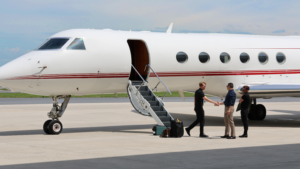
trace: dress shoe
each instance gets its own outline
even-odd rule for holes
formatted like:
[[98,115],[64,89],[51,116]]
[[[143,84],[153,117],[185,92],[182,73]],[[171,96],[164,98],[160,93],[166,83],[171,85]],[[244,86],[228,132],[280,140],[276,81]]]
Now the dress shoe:
[[209,137],[208,135],[202,134],[198,137],[204,137],[202,138]]
[[228,138],[230,136],[228,135],[223,135],[225,136],[221,136],[221,138]]
[[238,137],[242,138],[247,138],[248,136],[244,134]]
[[190,136],[191,136],[190,133],[190,129],[186,128],[185,127],[186,133]]
[[236,139],[236,136],[231,136],[226,139]]

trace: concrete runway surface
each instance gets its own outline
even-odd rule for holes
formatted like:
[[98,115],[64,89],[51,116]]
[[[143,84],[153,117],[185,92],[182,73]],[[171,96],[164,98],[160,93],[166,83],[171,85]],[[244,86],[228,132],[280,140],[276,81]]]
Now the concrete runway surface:
[[[42,125],[47,119],[46,113],[51,109],[52,99],[0,99],[0,168],[28,168],[32,169],[49,168],[134,168],[142,169],[158,168],[225,168],[300,168],[300,113],[299,98],[280,98],[268,100],[257,100],[266,106],[268,113],[265,121],[250,121],[249,135],[247,139],[238,138],[234,140],[222,139],[218,136],[224,135],[223,107],[216,107],[208,103],[204,106],[206,117],[205,133],[209,135],[209,138],[199,138],[199,126],[191,130],[192,137],[185,136],[181,138],[161,138],[152,135],[151,127],[156,124],[152,118],[138,114],[132,107],[127,98],[113,98],[109,99],[97,98],[93,99],[73,98],[61,120],[64,126],[63,132],[59,135],[45,135],[42,129]],[[179,118],[187,127],[196,118],[193,109],[193,98],[188,98],[185,103],[179,98],[166,98],[165,107],[175,118]],[[236,135],[242,134],[243,128],[239,112],[235,112]]]

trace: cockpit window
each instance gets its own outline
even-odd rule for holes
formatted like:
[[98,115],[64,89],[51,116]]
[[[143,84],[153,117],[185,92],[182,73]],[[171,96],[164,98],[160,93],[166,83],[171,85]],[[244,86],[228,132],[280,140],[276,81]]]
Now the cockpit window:
[[38,50],[44,50],[55,49],[59,49],[63,47],[69,39],[70,38],[52,38],[39,48]]
[[82,38],[77,38],[66,48],[69,50],[86,50],[84,43]]

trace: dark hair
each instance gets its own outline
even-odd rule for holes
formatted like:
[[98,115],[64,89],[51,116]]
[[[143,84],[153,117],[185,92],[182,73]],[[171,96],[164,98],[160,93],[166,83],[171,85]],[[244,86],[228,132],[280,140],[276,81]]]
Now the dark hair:
[[244,89],[249,90],[250,90],[250,87],[248,86],[243,86]]
[[228,86],[231,88],[233,88],[233,83],[228,83],[227,87]]
[[206,83],[204,82],[200,82],[199,85],[200,86],[206,85]]

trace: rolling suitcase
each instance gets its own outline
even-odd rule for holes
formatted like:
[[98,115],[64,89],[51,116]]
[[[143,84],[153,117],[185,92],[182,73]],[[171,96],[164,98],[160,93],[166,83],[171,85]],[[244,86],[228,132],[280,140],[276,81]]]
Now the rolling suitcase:
[[162,132],[167,128],[164,126],[159,126],[157,125],[152,128],[153,132],[153,135],[162,135]]
[[175,137],[179,138],[183,136],[184,134],[184,129],[183,122],[182,122],[178,119],[173,119],[175,120],[171,120],[171,137]]

